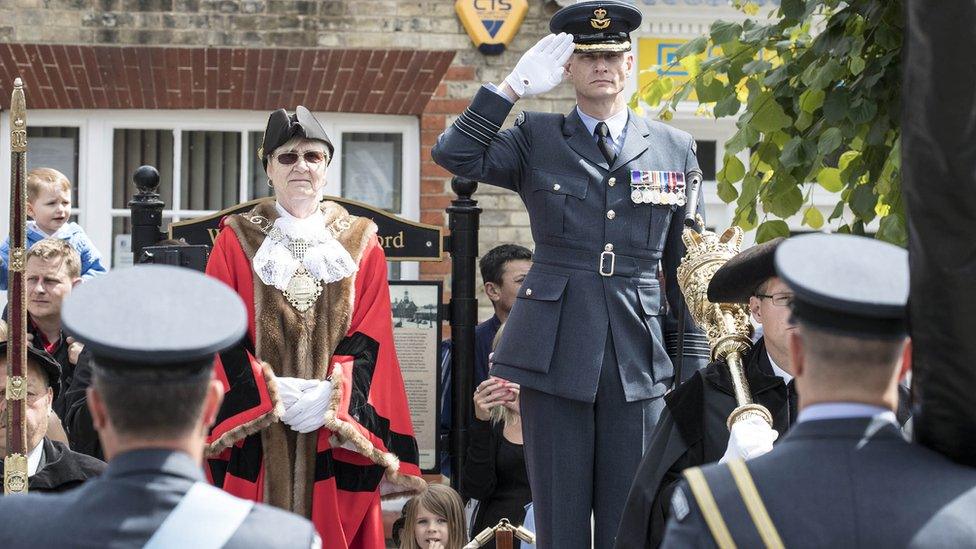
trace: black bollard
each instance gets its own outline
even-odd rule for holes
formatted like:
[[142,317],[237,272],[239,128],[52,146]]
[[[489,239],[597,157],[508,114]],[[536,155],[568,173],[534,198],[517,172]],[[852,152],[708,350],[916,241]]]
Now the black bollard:
[[159,184],[159,172],[152,166],[145,165],[140,167],[133,173],[132,180],[139,190],[128,203],[131,213],[132,230],[131,235],[131,249],[135,263],[139,263],[144,248],[155,244],[164,238],[160,230],[164,205],[157,192]]
[[475,344],[475,329],[477,322],[477,300],[475,296],[476,262],[478,254],[478,237],[480,209],[471,197],[477,188],[477,182],[454,176],[451,186],[457,197],[447,209],[451,234],[449,251],[452,263],[450,314],[452,349],[452,419],[450,443],[451,470],[451,486],[459,491],[468,442],[467,432],[468,422],[472,416],[473,375]]

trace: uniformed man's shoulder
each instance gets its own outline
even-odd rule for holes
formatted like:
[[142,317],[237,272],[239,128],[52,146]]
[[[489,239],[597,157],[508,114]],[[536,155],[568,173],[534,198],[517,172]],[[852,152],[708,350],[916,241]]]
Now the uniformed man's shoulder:
[[[70,522],[65,513],[70,511],[77,504],[79,494],[83,492],[83,487],[64,493],[38,493],[16,496],[0,497],[0,547],[7,548],[30,547],[40,547],[57,543],[64,529],[70,526]],[[57,524],[60,528],[51,528],[51,524]]]
[[225,547],[234,549],[255,548],[263,547],[300,548],[312,547],[316,537],[316,531],[312,523],[306,518],[260,503],[256,503],[250,512],[247,518]]
[[521,111],[516,117],[515,122],[515,126],[534,129],[539,128],[547,128],[556,127],[561,128],[565,119],[565,115],[561,113],[555,113],[532,111]]

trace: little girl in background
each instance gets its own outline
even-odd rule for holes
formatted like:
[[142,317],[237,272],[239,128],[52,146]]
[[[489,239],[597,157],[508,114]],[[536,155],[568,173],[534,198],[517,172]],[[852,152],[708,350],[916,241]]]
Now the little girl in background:
[[466,528],[462,501],[457,492],[448,486],[440,484],[429,484],[425,491],[409,500],[404,507],[403,529],[400,535],[400,549],[461,549],[466,542]]

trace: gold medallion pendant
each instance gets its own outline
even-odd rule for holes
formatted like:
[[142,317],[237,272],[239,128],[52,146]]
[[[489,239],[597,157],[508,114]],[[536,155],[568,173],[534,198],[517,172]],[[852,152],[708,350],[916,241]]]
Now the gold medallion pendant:
[[304,266],[301,266],[292,277],[283,293],[286,298],[292,306],[300,312],[305,312],[313,305],[321,293],[322,289],[321,281],[311,276]]

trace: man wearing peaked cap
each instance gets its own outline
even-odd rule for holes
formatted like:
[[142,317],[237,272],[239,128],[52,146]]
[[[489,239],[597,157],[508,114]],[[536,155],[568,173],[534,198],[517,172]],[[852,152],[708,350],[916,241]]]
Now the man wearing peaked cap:
[[[686,376],[708,362],[708,343],[689,317],[680,325],[678,312],[684,306],[675,271],[685,250],[680,235],[691,188],[685,175],[699,172],[693,137],[657,121],[644,120],[627,107],[626,83],[635,70],[630,34],[641,26],[641,11],[628,1],[584,1],[559,10],[550,20],[550,34],[529,49],[501,85],[486,84],[432,149],[433,160],[454,174],[514,191],[520,194],[530,217],[535,245],[534,263],[522,286],[494,356],[492,375],[520,384],[525,449],[540,548],[588,548],[593,520],[595,546],[611,548],[628,490],[662,408],[664,395],[674,383],[678,335],[684,332],[683,367]],[[547,93],[565,78],[574,88],[577,105],[569,114],[521,112],[513,127],[502,131],[501,126],[519,98]],[[659,265],[664,268],[665,289],[658,284]]]
[[[226,286],[195,271],[165,266],[141,266],[114,271],[76,289],[65,303],[62,313],[64,328],[91,352],[94,377],[87,402],[109,464],[103,475],[70,492],[53,496],[32,495],[0,498],[0,546],[7,548],[32,547],[66,547],[82,543],[94,546],[137,547],[311,547],[320,545],[311,522],[286,512],[239,499],[206,484],[201,468],[205,437],[223,398],[222,382],[213,378],[213,356],[239,340],[246,330],[246,315],[242,301]],[[60,518],[52,527],[50,517]]]
[[898,401],[898,382],[911,367],[911,345],[907,338],[908,258],[904,249],[861,236],[813,234],[793,238],[779,245],[774,258],[777,274],[793,293],[792,314],[798,327],[789,335],[793,373],[800,400],[797,422],[771,452],[746,462],[736,459],[726,463],[688,469],[674,494],[663,547],[783,547],[952,547],[972,545],[976,530],[971,518],[976,510],[976,470],[951,463],[939,454],[904,440],[893,414]]

